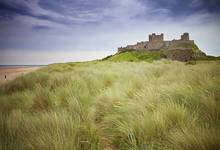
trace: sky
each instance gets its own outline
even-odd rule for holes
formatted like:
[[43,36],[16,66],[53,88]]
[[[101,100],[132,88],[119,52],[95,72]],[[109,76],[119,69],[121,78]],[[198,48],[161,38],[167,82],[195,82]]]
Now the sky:
[[220,56],[220,0],[0,0],[0,65],[38,65],[62,62],[79,61],[84,61],[98,59],[102,58],[108,55],[116,53],[118,47],[130,44],[134,44],[139,41],[147,41],[150,33],[164,33],[165,40],[179,39],[182,33],[187,32],[190,34],[190,39],[193,39],[200,49],[209,55]]

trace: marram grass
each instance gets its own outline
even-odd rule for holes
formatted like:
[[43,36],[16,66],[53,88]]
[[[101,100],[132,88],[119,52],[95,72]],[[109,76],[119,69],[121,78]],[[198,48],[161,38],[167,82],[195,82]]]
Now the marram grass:
[[151,63],[143,62],[93,62],[77,63],[55,64],[18,78],[0,87],[0,149],[5,150],[52,150],[97,150],[101,149],[160,150],[216,150],[220,149],[220,61],[214,61],[201,62],[194,65],[186,65],[180,62],[163,60]]

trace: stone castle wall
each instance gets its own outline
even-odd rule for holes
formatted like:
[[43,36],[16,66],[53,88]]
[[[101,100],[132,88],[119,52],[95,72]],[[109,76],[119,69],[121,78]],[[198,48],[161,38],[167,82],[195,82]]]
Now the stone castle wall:
[[[148,50],[152,51],[152,50],[169,49],[175,49],[177,45],[184,45],[186,43],[190,44],[194,44],[194,42],[193,40],[189,40],[189,35],[188,33],[184,33],[179,40],[165,41],[164,42],[164,37],[163,33],[159,35],[157,35],[154,33],[150,35],[149,36],[149,41],[143,42],[138,42],[137,44],[133,45],[129,45],[125,47],[122,47],[118,48],[118,52],[121,52],[128,49],[141,50]],[[180,47],[180,49],[184,49],[184,47]]]
[[145,46],[147,50],[157,50],[162,48],[162,46],[163,48],[165,44],[164,41],[154,41],[150,42]]
[[157,35],[154,33],[150,35],[149,36],[149,42],[158,41],[163,41],[164,39],[164,37],[163,32],[161,35]]

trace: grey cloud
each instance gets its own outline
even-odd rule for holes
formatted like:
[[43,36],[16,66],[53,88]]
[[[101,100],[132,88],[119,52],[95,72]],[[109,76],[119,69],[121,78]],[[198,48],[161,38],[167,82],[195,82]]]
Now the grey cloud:
[[46,31],[44,30],[49,30],[54,29],[48,26],[40,25],[36,25],[31,28],[35,31],[42,31],[40,30]]

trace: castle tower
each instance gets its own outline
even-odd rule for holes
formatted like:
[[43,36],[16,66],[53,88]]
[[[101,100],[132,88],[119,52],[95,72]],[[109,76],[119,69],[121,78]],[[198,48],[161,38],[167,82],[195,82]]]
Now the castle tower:
[[183,33],[185,34],[181,35],[181,40],[188,41],[189,41],[189,33]]
[[156,41],[164,41],[164,36],[162,32],[160,35],[156,35],[155,33],[151,33],[153,34],[149,35],[149,42]]

